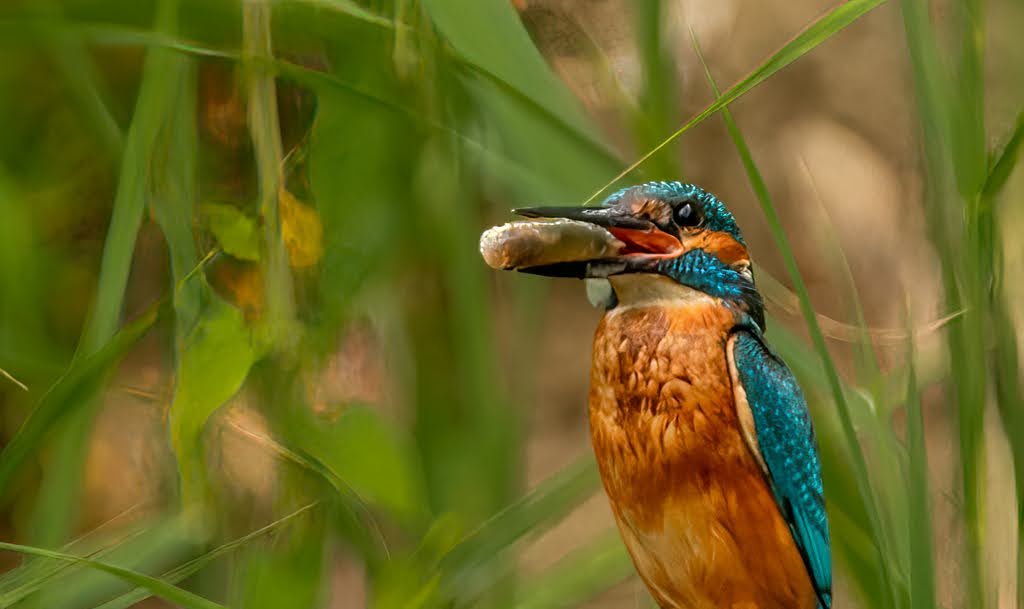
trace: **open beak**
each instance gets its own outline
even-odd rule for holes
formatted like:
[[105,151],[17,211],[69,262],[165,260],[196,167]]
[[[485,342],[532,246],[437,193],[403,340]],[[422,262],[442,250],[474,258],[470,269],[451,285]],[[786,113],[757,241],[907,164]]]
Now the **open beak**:
[[519,269],[524,272],[542,275],[567,277],[605,277],[611,274],[640,271],[658,259],[674,257],[681,253],[683,246],[677,237],[661,229],[651,221],[634,216],[623,206],[612,205],[599,207],[562,206],[558,207],[534,207],[515,209],[514,213],[529,218],[556,218],[586,222],[604,228],[626,246],[615,257],[597,260],[580,260]]

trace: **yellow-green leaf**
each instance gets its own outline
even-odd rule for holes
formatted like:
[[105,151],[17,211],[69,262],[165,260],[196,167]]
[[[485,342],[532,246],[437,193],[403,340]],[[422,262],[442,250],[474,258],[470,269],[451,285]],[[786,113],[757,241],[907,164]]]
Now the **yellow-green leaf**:
[[258,260],[260,256],[260,235],[258,227],[254,219],[246,215],[238,208],[228,204],[220,203],[205,203],[201,208],[204,223],[225,252],[238,259],[254,261]]
[[247,325],[241,312],[215,295],[207,288],[208,301],[199,322],[186,338],[181,357],[175,394],[171,405],[169,418],[172,446],[178,459],[182,485],[182,499],[187,504],[202,494],[205,487],[205,479],[200,438],[208,418],[239,390],[258,355],[251,330]]
[[314,208],[304,203],[282,187],[279,191],[279,202],[281,229],[285,245],[288,251],[291,266],[297,268],[305,268],[317,264],[323,255],[323,229],[319,215]]

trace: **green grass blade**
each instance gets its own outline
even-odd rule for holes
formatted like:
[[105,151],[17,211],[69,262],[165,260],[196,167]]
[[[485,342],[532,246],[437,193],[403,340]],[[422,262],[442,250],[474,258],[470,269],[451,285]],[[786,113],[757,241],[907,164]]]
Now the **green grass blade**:
[[[876,401],[879,401],[883,382],[881,369],[865,316],[861,298],[849,261],[842,247],[838,246],[840,242],[839,235],[817,188],[817,184],[806,163],[801,158],[803,168],[815,192],[824,220],[824,228],[827,233],[823,242],[831,242],[837,245],[832,248],[838,269],[849,297],[851,309],[856,321],[856,336],[858,375],[862,383],[866,383],[871,389]],[[822,316],[818,315],[819,324]]]
[[981,192],[983,203],[990,203],[1001,191],[1016,165],[1018,159],[1021,142],[1024,138],[1024,110],[1018,114],[1013,131],[998,155],[992,163]]
[[450,79],[462,86],[484,128],[484,133],[491,132],[500,139],[504,156],[525,168],[532,178],[529,182],[511,179],[488,164],[482,167],[485,180],[494,182],[520,200],[580,200],[600,179],[622,165],[618,156],[600,135],[600,131],[539,53],[511,5],[503,0],[488,0],[462,4],[432,0],[422,3],[424,9],[450,47],[440,46],[437,53]]
[[932,545],[931,508],[928,479],[929,467],[921,400],[914,361],[913,333],[908,341],[907,358],[908,379],[906,400],[907,418],[907,433],[909,512],[912,516],[908,519],[910,548],[910,597],[912,609],[935,609],[936,605],[934,554]]
[[[996,347],[992,354],[995,383],[995,394],[1003,429],[1006,435],[1013,460],[1017,501],[1017,527],[1018,541],[1016,561],[1017,605],[1024,606],[1024,389],[1021,385],[1018,330],[1013,318],[1010,292],[1003,276],[1005,268],[1001,265],[995,270],[999,273],[992,304],[992,329]],[[1005,248],[1002,237],[996,245],[997,251]]]
[[604,143],[596,139],[593,133],[597,131],[596,127],[591,127],[589,132],[571,122],[567,122],[563,116],[564,112],[546,105],[542,102],[490,70],[486,67],[465,59],[457,57],[454,59],[463,61],[468,68],[497,85],[501,90],[517,100],[524,103],[535,115],[540,117],[548,126],[572,138],[576,143],[595,155],[599,159],[610,163],[619,161],[617,154]]
[[986,41],[984,0],[966,0],[957,4],[961,11],[959,38],[961,45],[956,85],[957,94],[951,99],[958,104],[950,107],[955,113],[954,117],[953,132],[957,137],[951,150],[962,194],[972,200],[983,188],[987,173],[987,137],[984,120],[985,101],[984,48]]
[[[0,578],[0,606],[9,607],[36,592],[48,583],[64,576],[65,572],[74,570],[74,565],[58,561],[34,560],[26,562],[4,573]],[[96,559],[107,555],[121,540],[109,544],[105,539],[93,539],[93,531],[62,547],[61,552]],[[130,537],[140,534],[136,531],[131,531],[126,537]]]
[[[99,74],[85,47],[67,31],[39,25],[39,35],[49,44],[52,57],[87,119],[94,128],[105,151],[114,162],[120,161],[124,143],[124,136],[109,108],[107,92],[101,89]],[[46,0],[30,4],[31,10],[43,19],[60,19],[61,8],[52,0]]]
[[[994,225],[991,209],[982,199],[988,160],[985,145],[983,110],[982,46],[985,42],[980,3],[958,4],[960,21],[952,39],[962,45],[960,56],[950,63],[938,41],[945,39],[931,20],[926,3],[904,0],[901,4],[921,116],[929,204],[925,208],[930,237],[940,261],[947,307],[965,312],[947,332],[951,375],[956,397],[952,410],[957,426],[962,504],[961,512],[965,528],[964,563],[968,606],[983,608],[989,605],[982,572],[985,502],[984,422],[989,382],[985,341],[988,312],[987,284],[991,280]],[[947,62],[957,66],[955,75],[946,68]]]
[[[198,272],[197,250],[193,233],[193,207],[198,197],[197,178],[197,162],[198,152],[196,109],[196,71],[193,57],[179,57],[166,77],[178,81],[177,93],[178,97],[161,132],[152,175],[152,214],[163,233],[169,253],[174,298],[175,314],[176,345],[180,347],[182,338],[195,324],[199,314],[201,289],[199,283],[185,280],[191,273]],[[175,358],[180,361],[181,353]]]
[[[857,347],[857,372],[861,385],[867,387],[871,403],[869,407],[853,411],[868,414],[861,418],[862,432],[872,443],[863,451],[872,453],[876,463],[902,464],[905,452],[891,425],[892,409],[886,400],[885,383],[861,305],[858,290],[845,254],[826,210],[822,207],[826,235],[823,243],[832,245],[823,246],[836,260],[837,273],[846,285],[850,307],[857,322],[854,342]],[[902,533],[903,525],[909,519],[908,506],[903,493],[882,491],[876,494],[885,531],[885,538],[889,539],[890,561],[898,573],[907,572],[910,559],[909,541]],[[878,489],[902,489],[905,484],[901,468],[884,466],[874,468],[873,486]],[[817,193],[815,180],[803,163],[809,180]],[[822,323],[822,316],[818,315],[819,325],[828,336],[828,327]],[[900,331],[899,335],[906,335],[907,331]]]
[[[345,528],[344,532],[351,537],[348,541],[354,545],[368,563],[378,562],[391,554],[386,541],[370,509],[369,503],[348,483],[336,469],[334,463],[320,461],[315,455],[308,453],[304,445],[306,440],[293,442],[294,448],[282,444],[271,438],[256,434],[249,430],[237,425],[232,425],[236,431],[265,446],[277,456],[322,478],[336,493],[336,512],[342,520],[341,525]],[[298,434],[302,433],[306,430],[300,428]]]
[[[930,188],[928,195],[932,203],[925,208],[931,240],[937,244],[959,243],[961,237],[953,232],[962,217],[962,211],[954,206],[950,193],[954,190],[953,177],[954,173],[949,166],[947,151],[952,140],[949,110],[953,105],[950,80],[937,53],[935,35],[928,20],[927,5],[913,0],[902,0],[901,7],[905,32],[913,73],[922,130],[924,161]],[[949,247],[936,247],[942,265],[944,286],[949,306],[957,310],[962,308],[955,272],[956,258]]]
[[[115,334],[119,325],[138,232],[149,195],[151,161],[159,132],[175,94],[179,81],[166,75],[174,73],[173,65],[183,58],[164,49],[154,49],[147,54],[134,117],[127,138],[110,223],[105,238],[95,301],[79,342],[76,358],[93,354]],[[62,422],[54,437],[56,451],[40,492],[32,522],[32,541],[42,546],[54,546],[65,538],[79,504],[81,473],[89,431],[99,405],[83,394],[86,407],[76,409],[73,414]],[[164,0],[158,4],[155,28],[159,31],[173,31],[177,21],[177,1]]]
[[110,48],[142,46],[154,49],[173,50],[182,53],[207,58],[240,61],[240,53],[209,47],[167,32],[158,32],[148,29],[117,23],[68,23],[47,21],[42,23],[21,18],[0,18],[0,32],[10,40],[15,40],[24,35],[26,27],[33,26],[53,31],[58,34],[75,35],[85,42]]
[[[169,584],[175,584],[200,571],[213,561],[226,555],[265,535],[278,530],[293,520],[318,506],[320,502],[312,502],[268,524],[245,535],[226,543],[163,574],[159,579]],[[95,609],[127,609],[155,594],[150,588],[140,586],[133,590],[95,607]]]
[[[201,541],[184,529],[180,518],[158,516],[154,519],[141,514],[146,510],[141,503],[132,507],[67,544],[54,550],[67,554],[111,563],[136,570],[147,572],[167,560],[177,562],[181,555],[194,551]],[[0,577],[0,607],[12,606],[41,590],[46,590],[47,605],[56,607],[77,606],[92,599],[100,599],[124,588],[124,583],[80,564],[60,561],[31,559]]]
[[886,0],[850,0],[837,6],[811,24],[739,82],[728,89],[713,102],[655,147],[649,151],[590,196],[585,203],[591,202],[622,179],[627,176],[666,146],[711,115],[730,104],[779,71],[815,48],[871,10],[883,4]]
[[[240,311],[214,294],[203,277],[198,280],[181,282],[176,294],[179,328],[179,364],[176,388],[169,415],[171,441],[179,467],[182,505],[204,506],[207,502],[207,482],[201,437],[210,416],[240,389],[252,366],[261,355],[264,346]],[[266,274],[267,316],[271,330],[281,328],[282,319],[290,319],[290,284],[281,280],[287,277],[287,266],[277,218],[277,198],[280,175],[281,146],[272,78],[266,74],[250,74],[249,104],[250,124],[260,177],[261,211],[264,217],[270,264]],[[246,4],[244,9],[246,56],[265,57],[269,52],[269,7],[259,4]],[[190,231],[174,221],[191,220],[192,200],[169,203],[178,207],[177,212],[163,212],[164,227],[175,240],[169,242],[174,257],[195,259],[195,250]],[[174,269],[177,281],[187,265],[183,263]],[[194,148],[195,142],[181,142],[182,148]],[[198,310],[200,299],[208,303],[203,311]],[[183,207],[190,213],[183,218],[179,215]],[[192,123],[194,117],[184,116],[180,119]]]
[[533,42],[511,4],[502,0],[482,0],[466,3],[454,3],[441,0],[424,0],[423,6],[442,34],[455,50],[456,58],[532,103],[535,107],[551,114],[554,119],[582,140],[608,151],[594,135],[597,131],[581,110],[580,105],[548,65]]
[[404,26],[397,24],[388,18],[373,12],[363,7],[351,0],[300,0],[301,4],[306,4],[315,8],[347,15],[373,25],[391,29]]
[[[670,130],[678,121],[675,110],[679,106],[676,75],[676,66],[668,46],[670,42],[664,35],[667,24],[666,17],[666,4],[660,0],[642,0],[635,3],[636,23],[636,42],[643,71],[643,86],[638,97],[639,105],[642,111],[633,122],[634,140],[638,149],[648,149],[657,145],[662,134]],[[681,173],[673,154],[674,150],[663,149],[660,153],[653,156],[645,173],[652,179],[665,180],[681,179]]]
[[[886,531],[879,509],[879,504],[871,483],[868,466],[855,429],[841,378],[826,344],[805,284],[788,239],[765,182],[736,124],[727,108],[722,107],[721,114],[746,171],[749,180],[756,195],[800,301],[800,306],[816,352],[823,365],[851,460],[856,484],[872,525],[880,578],[885,584],[884,596],[890,605],[896,607],[894,589],[889,571],[889,553],[886,541]],[[721,100],[719,90],[694,39],[695,48],[703,64],[707,78],[716,96]]]
[[[301,446],[302,452],[326,469],[366,503],[385,510],[398,521],[413,530],[427,519],[428,501],[424,482],[413,457],[411,439],[403,436],[373,408],[348,405],[337,419],[329,423],[304,416],[291,432],[294,446]],[[373,460],[367,460],[366,455],[374,455]]]
[[853,590],[863,602],[854,606],[871,607],[877,606],[878,601],[874,591],[883,589],[885,585],[879,577],[879,569],[877,563],[876,545],[860,524],[851,520],[849,515],[844,512],[841,505],[829,511],[829,515],[834,557],[843,561],[844,571],[850,575],[857,584]]
[[[269,328],[276,346],[294,343],[293,334],[294,308],[292,283],[279,215],[279,191],[283,186],[283,161],[284,157],[274,75],[260,69],[249,61],[244,61],[242,66],[246,76],[247,122],[255,156],[259,188],[259,212],[263,221],[265,258],[263,269],[266,284],[264,322]],[[243,58],[269,62],[274,56],[271,35],[272,3],[262,0],[243,3],[242,9],[243,33]]]
[[453,548],[442,560],[440,567],[443,589],[458,590],[461,583],[471,579],[475,574],[486,570],[485,566],[500,552],[525,536],[539,534],[560,520],[600,487],[596,463],[591,455],[587,455],[542,483],[538,487],[485,522]]
[[[80,345],[80,351],[86,355],[101,346],[116,330],[120,316],[138,230],[141,224],[148,195],[150,172],[149,164],[161,127],[173,100],[177,99],[176,88],[181,82],[167,76],[176,72],[174,67],[182,58],[166,50],[154,49],[147,56],[134,117],[127,138],[111,220],[105,241],[96,301]],[[158,32],[174,32],[177,15],[177,1],[163,0],[159,7],[156,26]]]
[[94,394],[116,364],[148,331],[165,312],[167,301],[162,301],[155,304],[143,314],[125,326],[104,346],[92,355],[80,358],[74,362],[63,376],[50,388],[0,453],[0,495],[4,492],[26,458],[35,450],[48,432],[65,417],[84,407]]
[[82,564],[91,568],[102,571],[119,578],[133,585],[145,588],[153,594],[167,601],[189,609],[226,609],[222,606],[159,579],[141,573],[104,562],[35,547],[9,543],[0,542],[0,549],[40,557]]
[[[851,308],[856,319],[857,379],[868,393],[872,405],[861,409],[861,433],[871,441],[866,449],[871,452],[875,464],[902,464],[905,453],[891,425],[892,409],[887,398],[885,378],[871,340],[853,273],[827,212],[822,206],[824,230],[828,233],[824,240],[837,245],[828,249],[836,260],[837,274],[844,279]],[[889,563],[906,572],[910,561],[907,539],[901,532],[909,518],[900,467],[878,467],[869,473],[875,477],[871,486],[877,490],[885,538],[892,541],[888,545]],[[828,330],[822,322],[821,315],[817,315],[819,326],[827,337]],[[808,178],[814,185],[814,178],[808,171]]]
[[[144,522],[124,523],[111,523],[111,530],[105,532],[109,543],[102,544],[99,553],[95,544],[73,544],[53,550],[66,554],[100,561],[144,573],[155,573],[188,559],[204,549],[205,536],[188,528],[186,520],[178,516],[158,517],[154,519],[143,517]],[[39,593],[19,603],[18,607],[43,606],[48,609],[79,608],[101,602],[132,587],[123,581],[79,563],[34,558],[25,562],[25,568],[37,564],[44,569],[52,568],[57,570],[56,576],[39,581]]]
[[516,599],[516,609],[556,609],[579,606],[612,587],[624,581],[635,574],[632,561],[622,542],[617,530],[609,530],[600,535],[593,541],[567,555],[538,577],[524,581],[520,584]]

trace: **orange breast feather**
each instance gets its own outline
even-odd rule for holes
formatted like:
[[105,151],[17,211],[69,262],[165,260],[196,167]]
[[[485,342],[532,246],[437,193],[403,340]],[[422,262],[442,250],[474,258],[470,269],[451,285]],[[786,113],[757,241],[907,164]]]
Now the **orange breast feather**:
[[593,444],[608,497],[623,538],[641,576],[660,606],[684,609],[813,609],[816,603],[810,579],[756,459],[741,436],[725,351],[727,334],[733,323],[732,313],[714,301],[706,299],[674,308],[659,306],[612,309],[600,323],[595,337],[590,396],[590,418]]

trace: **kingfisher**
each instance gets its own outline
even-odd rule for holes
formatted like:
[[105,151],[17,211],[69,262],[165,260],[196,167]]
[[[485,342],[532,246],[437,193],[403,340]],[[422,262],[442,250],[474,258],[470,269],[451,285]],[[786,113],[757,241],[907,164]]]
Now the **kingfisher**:
[[652,182],[619,190],[596,207],[536,207],[514,210],[524,217],[580,221],[602,227],[623,245],[614,256],[547,264],[521,270],[534,274],[607,280],[611,290],[594,337],[589,396],[589,417],[592,442],[603,483],[617,526],[639,574],[656,601],[664,609],[830,609],[832,594],[831,551],[818,450],[806,402],[794,374],[766,342],[763,300],[755,286],[748,249],[733,216],[720,199],[697,185],[675,182]]

